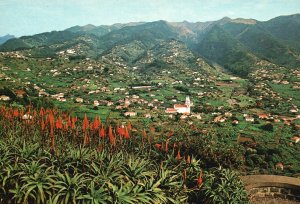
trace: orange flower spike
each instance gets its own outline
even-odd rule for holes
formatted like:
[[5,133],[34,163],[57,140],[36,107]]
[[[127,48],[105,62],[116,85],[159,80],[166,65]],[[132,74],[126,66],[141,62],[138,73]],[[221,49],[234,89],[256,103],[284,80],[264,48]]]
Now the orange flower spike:
[[165,144],[165,151],[168,152],[168,139]]
[[178,150],[177,157],[176,156],[177,161],[181,160],[180,150]]
[[94,130],[98,130],[100,126],[100,121],[98,117],[96,116],[93,123],[93,128]]
[[56,129],[62,129],[63,127],[63,123],[61,117],[59,116],[56,122]]
[[185,168],[184,170],[184,173],[183,176],[185,182],[187,177],[187,172]]
[[113,134],[111,124],[109,127],[109,135],[110,143],[111,145],[115,145],[115,139]]
[[129,139],[130,138],[128,130],[128,128],[125,128],[125,132],[124,137],[125,139]]
[[5,115],[6,109],[6,108],[3,104],[1,107],[1,114],[4,115]]
[[201,172],[197,180],[197,185],[200,186],[203,182],[203,178],[202,180],[203,173],[201,169]]
[[186,162],[188,164],[192,163],[191,162],[191,157],[188,155]]
[[132,130],[132,126],[130,122],[128,122],[127,127],[129,131]]
[[54,122],[54,116],[52,112],[50,112],[48,116],[51,129],[52,128],[54,127],[55,120]]
[[73,118],[72,116],[71,123],[71,129],[74,130],[75,130],[76,126],[76,124],[77,118]]
[[19,116],[19,112],[18,109],[15,109],[13,113],[14,117],[18,117]]
[[83,132],[87,131],[85,130],[88,129],[89,125],[89,122],[87,118],[86,114],[84,114],[83,127]]
[[41,128],[43,132],[45,129],[45,123],[43,118],[42,117],[41,124]]
[[143,139],[146,139],[147,137],[146,131],[147,130],[143,129]]
[[161,144],[155,144],[155,147],[160,150],[162,146]]
[[39,116],[42,117],[43,117],[45,113],[45,111],[43,107],[40,109]]
[[102,126],[101,130],[99,132],[99,136],[102,138],[106,137],[105,136],[105,130],[103,126]]

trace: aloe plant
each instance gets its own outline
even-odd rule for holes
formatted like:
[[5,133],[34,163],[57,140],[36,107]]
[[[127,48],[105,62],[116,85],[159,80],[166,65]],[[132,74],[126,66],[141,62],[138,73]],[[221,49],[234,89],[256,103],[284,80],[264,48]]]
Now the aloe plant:
[[71,175],[67,172],[62,173],[58,172],[57,172],[54,178],[52,179],[51,180],[53,184],[52,188],[54,188],[54,200],[61,203],[61,202],[66,203],[76,203],[80,198],[86,187],[86,183],[89,179],[85,177],[87,175],[83,174],[79,174]]
[[[52,181],[53,175],[50,174],[51,170],[51,167],[48,167],[45,171],[40,169],[36,170],[37,169],[34,169],[34,173],[27,174],[21,177],[21,178],[23,185],[20,190],[24,192],[24,196],[23,203],[27,203],[28,200],[34,201],[36,203],[45,203],[45,202],[52,194],[51,187],[52,189]],[[29,170],[32,171],[32,169]]]
[[219,168],[215,168],[208,172],[204,172],[204,180],[206,181],[203,185],[201,190],[204,194],[207,201],[217,204],[218,203],[230,204],[231,203],[247,203],[248,201],[247,194],[245,190],[242,182],[238,176],[236,172],[231,170],[220,167]]
[[85,203],[95,204],[110,203],[112,202],[112,198],[109,194],[109,192],[107,186],[104,184],[102,184],[102,185],[98,183],[98,184],[93,181],[92,180],[90,184],[88,187],[88,192],[85,193],[77,198],[81,201]]

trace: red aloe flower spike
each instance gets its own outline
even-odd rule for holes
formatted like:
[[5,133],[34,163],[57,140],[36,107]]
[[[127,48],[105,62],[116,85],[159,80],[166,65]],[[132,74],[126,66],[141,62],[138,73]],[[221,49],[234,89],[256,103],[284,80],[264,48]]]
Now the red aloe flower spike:
[[1,107],[1,114],[4,115],[5,115],[6,109],[6,108],[3,104]]
[[71,123],[71,129],[74,130],[75,130],[76,126],[76,124],[75,124],[77,120],[77,118],[73,118],[72,116]]
[[42,117],[43,117],[45,113],[45,111],[43,107],[40,109],[39,116]]
[[155,147],[160,150],[162,147],[162,145],[160,144],[155,144]]
[[43,132],[45,129],[45,123],[43,118],[42,117],[41,124],[41,128]]
[[200,174],[197,180],[197,185],[199,186],[203,183],[203,179],[202,178],[203,174],[202,169],[200,173]]
[[146,131],[147,130],[143,129],[143,139],[146,139],[147,137]]
[[177,161],[181,160],[180,150],[178,150],[177,157],[176,156]]
[[98,130],[100,126],[100,119],[96,116],[93,123],[93,128],[94,130]]
[[15,109],[13,113],[14,117],[18,117],[19,116],[19,112],[18,109]]
[[61,117],[59,116],[56,122],[56,129],[62,129],[63,127],[63,125]]
[[127,126],[125,129],[125,131],[124,138],[127,139],[129,139],[130,138]]
[[165,147],[165,151],[168,152],[168,140],[166,140]]
[[83,132],[85,132],[89,126],[89,122],[87,118],[86,114],[84,114],[83,127]]
[[49,121],[50,125],[50,127],[54,128],[54,122],[55,124],[53,112],[50,112],[48,116]]
[[106,137],[105,136],[105,130],[103,126],[102,127],[100,131],[99,129],[99,136],[102,138]]
[[132,130],[132,126],[130,122],[128,122],[127,127],[129,131]]
[[187,164],[190,164],[191,162],[191,158],[189,154],[186,161]]
[[115,138],[113,134],[111,124],[109,127],[109,134],[110,144],[113,146],[117,145],[116,144]]

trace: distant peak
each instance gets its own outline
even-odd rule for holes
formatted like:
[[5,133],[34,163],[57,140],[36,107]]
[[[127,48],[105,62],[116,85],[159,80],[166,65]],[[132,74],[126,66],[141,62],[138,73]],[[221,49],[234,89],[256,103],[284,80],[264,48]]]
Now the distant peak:
[[95,28],[96,26],[92,24],[86,24],[88,25],[84,25],[83,27],[88,28]]
[[167,23],[167,21],[165,20],[157,20],[159,21],[155,21],[153,22],[162,23]]
[[81,27],[86,31],[96,28],[96,26],[91,24],[88,24]]
[[15,38],[15,36],[13,35],[7,34],[1,37],[11,38]]
[[232,19],[228,17],[223,17],[223,18],[219,20],[221,21],[231,21]]
[[248,19],[239,18],[231,20],[231,22],[243,24],[256,24],[257,22],[257,20],[253,19]]

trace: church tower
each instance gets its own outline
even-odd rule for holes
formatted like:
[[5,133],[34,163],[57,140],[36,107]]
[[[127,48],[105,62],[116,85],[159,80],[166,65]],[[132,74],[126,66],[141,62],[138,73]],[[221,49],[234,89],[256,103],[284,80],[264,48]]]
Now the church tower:
[[190,97],[188,96],[186,96],[185,104],[186,106],[186,112],[190,114],[190,108],[191,104]]

